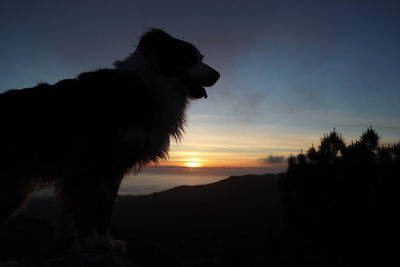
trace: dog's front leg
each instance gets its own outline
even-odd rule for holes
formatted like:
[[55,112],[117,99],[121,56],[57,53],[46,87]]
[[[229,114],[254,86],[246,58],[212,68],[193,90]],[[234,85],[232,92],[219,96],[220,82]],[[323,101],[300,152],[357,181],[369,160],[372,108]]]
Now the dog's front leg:
[[[79,164],[75,170],[71,170],[62,177],[57,185],[57,190],[63,205],[64,211],[71,215],[72,220],[77,233],[76,247],[83,249],[90,248],[98,248],[113,249],[114,243],[109,234],[109,227],[114,203],[124,172],[106,168],[110,165],[100,164],[89,164]],[[87,166],[96,166],[96,168],[87,168]],[[97,168],[102,165],[104,168]]]
[[126,242],[122,240],[115,240],[111,237],[110,232],[110,225],[115,199],[116,199],[123,175],[122,171],[114,173],[107,177],[103,177],[101,183],[100,182],[101,187],[97,200],[97,208],[94,213],[94,217],[93,222],[96,235],[85,239],[81,242],[81,247],[92,248],[103,248],[122,251],[126,251]]
[[98,208],[95,215],[96,216],[95,221],[96,228],[96,232],[100,235],[109,236],[109,230],[112,213],[115,200],[118,192],[122,177],[115,177],[117,178],[110,177],[109,181],[104,181],[101,195],[98,200]]

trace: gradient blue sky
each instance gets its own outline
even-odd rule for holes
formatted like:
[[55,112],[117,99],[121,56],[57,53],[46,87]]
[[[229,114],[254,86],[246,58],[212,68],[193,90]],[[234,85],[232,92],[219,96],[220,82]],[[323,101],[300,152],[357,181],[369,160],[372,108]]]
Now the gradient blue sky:
[[111,66],[114,61],[126,57],[133,49],[143,31],[151,27],[160,27],[177,37],[194,43],[205,56],[205,61],[221,72],[221,78],[217,85],[208,90],[209,99],[192,103],[185,137],[180,145],[173,145],[169,165],[182,165],[192,160],[206,166],[265,167],[266,172],[284,168],[279,159],[318,143],[321,136],[336,127],[348,141],[355,139],[371,124],[386,143],[400,141],[400,90],[398,81],[400,72],[400,1],[212,1],[128,1],[124,0],[70,1],[36,1],[1,0],[0,5],[0,92],[32,86],[41,81],[52,83],[64,78],[74,77],[81,72]]

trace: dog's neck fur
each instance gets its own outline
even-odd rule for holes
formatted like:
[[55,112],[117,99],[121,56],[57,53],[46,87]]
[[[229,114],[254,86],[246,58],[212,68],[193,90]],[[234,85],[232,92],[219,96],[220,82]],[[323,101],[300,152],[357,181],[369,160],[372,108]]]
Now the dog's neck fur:
[[160,108],[163,118],[156,127],[166,130],[168,129],[169,134],[175,137],[175,139],[180,139],[185,122],[185,111],[188,104],[188,100],[186,96],[182,95],[179,91],[183,91],[182,87],[185,86],[175,77],[170,77],[160,72],[156,60],[154,56],[145,56],[138,49],[124,60],[115,62],[114,65],[118,71],[125,72],[133,72],[138,76],[143,84],[148,90],[152,91],[160,97]]
[[149,58],[144,55],[138,50],[131,54],[124,60],[118,61],[114,63],[114,65],[118,71],[125,72],[133,72],[140,77],[141,80],[147,88],[154,88],[155,84],[156,77],[157,73],[159,76],[159,71],[155,62],[155,58]]

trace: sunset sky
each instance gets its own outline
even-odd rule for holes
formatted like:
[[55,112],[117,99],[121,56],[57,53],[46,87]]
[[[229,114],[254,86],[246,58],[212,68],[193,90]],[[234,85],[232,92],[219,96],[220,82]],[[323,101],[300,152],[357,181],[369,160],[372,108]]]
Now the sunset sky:
[[209,1],[139,1],[117,0],[110,1],[2,0],[0,4],[0,92],[33,86],[38,82],[54,83],[61,79],[74,77],[84,71],[110,67],[114,61],[125,58],[133,49],[143,31],[153,27],[160,27],[176,37],[194,43],[205,56],[204,61],[221,72],[221,78],[215,86],[208,89],[208,98],[193,102],[189,110],[186,132],[180,144],[173,143],[169,160],[161,166],[195,166],[222,168],[232,167],[255,168],[265,173],[284,170],[287,156],[318,143],[322,135],[336,127],[348,141],[355,139],[372,124],[386,144],[400,141],[400,1],[250,1]]

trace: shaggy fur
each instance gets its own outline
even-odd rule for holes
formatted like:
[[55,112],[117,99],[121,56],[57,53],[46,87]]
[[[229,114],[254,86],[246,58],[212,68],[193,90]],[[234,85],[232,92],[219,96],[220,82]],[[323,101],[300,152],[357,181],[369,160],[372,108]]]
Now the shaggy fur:
[[29,193],[37,188],[54,185],[61,200],[65,214],[72,219],[81,240],[91,236],[107,236],[113,205],[121,180],[126,172],[133,168],[137,173],[143,165],[167,158],[171,136],[180,139],[185,121],[185,110],[190,99],[196,99],[207,96],[203,86],[211,86],[219,79],[219,73],[201,62],[202,56],[192,44],[174,38],[161,30],[153,29],[143,35],[135,52],[125,60],[116,62],[114,69],[106,69],[80,74],[77,78],[64,80],[52,85],[44,83],[32,88],[9,91],[0,95],[0,112],[1,120],[0,143],[0,225],[12,216],[25,202]]

